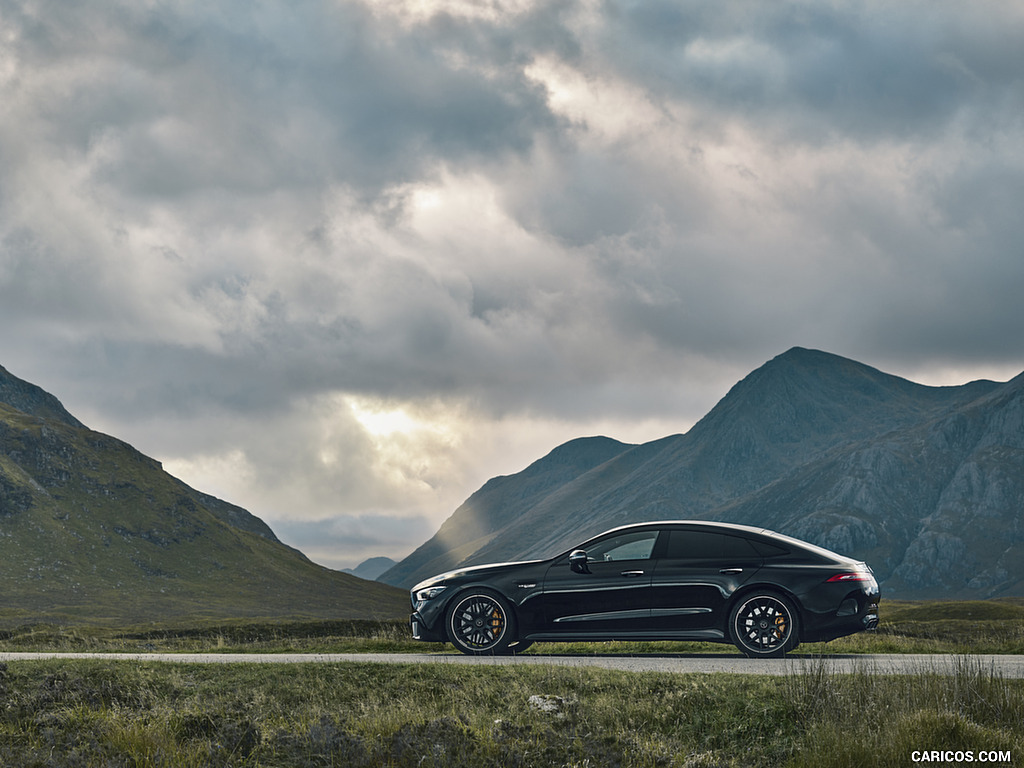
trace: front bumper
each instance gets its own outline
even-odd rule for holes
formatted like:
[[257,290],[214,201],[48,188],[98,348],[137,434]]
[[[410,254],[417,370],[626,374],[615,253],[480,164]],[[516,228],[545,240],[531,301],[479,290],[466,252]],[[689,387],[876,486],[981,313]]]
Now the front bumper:
[[444,642],[448,639],[444,637],[437,632],[430,629],[426,624],[418,612],[413,612],[410,618],[410,626],[413,639],[428,642]]

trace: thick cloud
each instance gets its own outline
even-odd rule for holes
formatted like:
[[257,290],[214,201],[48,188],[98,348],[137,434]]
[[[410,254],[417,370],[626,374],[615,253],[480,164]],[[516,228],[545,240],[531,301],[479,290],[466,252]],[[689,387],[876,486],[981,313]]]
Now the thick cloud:
[[1024,265],[1019,207],[1024,178],[1024,16],[1004,3],[722,3],[309,1],[296,3],[0,2],[0,363],[55,392],[86,422],[136,443],[196,485],[246,505],[298,542],[335,541],[336,555],[317,547],[321,561],[352,566],[361,554],[402,555],[491,474],[514,472],[561,440],[600,431],[631,441],[687,429],[745,372],[794,344],[822,348],[930,382],[1015,374],[1024,368]]
[[927,140],[940,136],[950,123],[962,118],[990,127],[992,120],[1016,122],[1022,105],[1020,73],[1024,58],[1019,43],[1024,30],[1024,19],[998,2],[983,2],[968,9],[955,2],[759,3],[753,0],[730,3],[726,8],[714,3],[679,4],[666,1],[640,4],[608,3],[609,16],[619,22],[605,26],[602,50],[615,68],[663,99],[683,99],[712,113],[711,119],[752,121],[782,141],[860,141]]

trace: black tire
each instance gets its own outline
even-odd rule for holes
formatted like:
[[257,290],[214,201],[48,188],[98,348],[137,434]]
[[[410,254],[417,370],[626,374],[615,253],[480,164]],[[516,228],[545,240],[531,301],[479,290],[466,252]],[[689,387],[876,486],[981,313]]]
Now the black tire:
[[455,597],[446,613],[446,629],[449,640],[460,651],[468,655],[502,655],[512,652],[509,647],[517,638],[517,628],[514,614],[506,601],[495,593],[484,590],[471,590]]
[[799,645],[799,618],[791,602],[786,598],[774,592],[765,591],[745,594],[738,599],[730,614],[729,629],[732,641],[741,652],[752,658],[781,658]]

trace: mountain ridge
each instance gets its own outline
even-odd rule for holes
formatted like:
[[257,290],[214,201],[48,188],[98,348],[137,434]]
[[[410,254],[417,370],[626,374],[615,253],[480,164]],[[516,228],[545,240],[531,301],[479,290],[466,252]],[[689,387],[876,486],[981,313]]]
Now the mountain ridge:
[[2,366],[0,366],[0,404],[6,404],[14,409],[27,414],[57,421],[80,428],[85,426],[68,412],[57,398],[36,385],[14,376]]

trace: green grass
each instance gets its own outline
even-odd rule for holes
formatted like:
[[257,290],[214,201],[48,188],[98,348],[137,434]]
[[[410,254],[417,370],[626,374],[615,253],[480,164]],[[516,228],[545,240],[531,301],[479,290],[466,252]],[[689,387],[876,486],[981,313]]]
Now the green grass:
[[150,624],[124,628],[77,626],[69,627],[47,624],[19,626],[0,631],[0,651],[110,652],[129,653],[162,652],[271,653],[392,653],[441,651],[445,645],[437,643],[422,643],[412,640],[407,622],[391,620],[285,621],[258,621],[196,622],[189,624]]
[[[194,621],[190,623],[153,623],[125,628],[37,624],[22,626],[9,622],[6,629],[0,629],[0,650],[221,652],[228,653],[263,652],[349,653],[368,652],[454,652],[450,645],[413,642],[406,622],[393,620],[299,621],[267,621]],[[819,655],[859,653],[1024,653],[1024,598],[989,601],[883,602],[880,630],[870,633],[861,633],[827,643],[806,644],[799,647],[797,654]],[[547,643],[534,646],[528,654],[592,654],[597,653],[648,654],[739,653],[729,645],[705,643]]]
[[[780,766],[907,766],[913,749],[1008,750],[1017,760],[1024,752],[1024,681],[1001,679],[966,659],[952,675],[883,676],[834,674],[823,661],[803,675],[786,678],[737,675],[677,675],[529,666],[507,668],[434,665],[316,664],[282,665],[188,665],[82,662],[13,662],[0,666],[0,764],[24,766],[134,767],[247,766],[450,766],[698,768]],[[529,702],[536,696],[555,709],[547,713]]]

